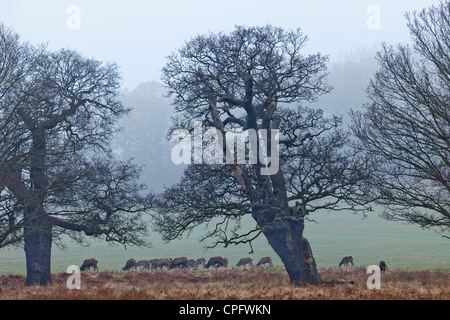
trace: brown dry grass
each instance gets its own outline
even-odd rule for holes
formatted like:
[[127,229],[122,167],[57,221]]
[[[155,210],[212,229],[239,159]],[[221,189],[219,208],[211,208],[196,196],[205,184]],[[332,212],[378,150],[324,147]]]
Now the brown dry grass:
[[365,284],[369,275],[364,268],[338,269],[320,269],[322,284],[314,287],[295,287],[290,284],[286,273],[281,267],[272,269],[239,269],[205,270],[180,270],[149,272],[119,272],[83,273],[81,278],[82,290],[68,290],[65,285],[69,275],[64,273],[53,276],[53,285],[46,287],[24,287],[25,278],[18,276],[0,276],[0,300],[12,299],[29,300],[168,300],[324,300],[389,300],[398,299],[419,300],[450,299],[450,271],[422,271],[390,270],[382,277],[381,290],[369,290]]

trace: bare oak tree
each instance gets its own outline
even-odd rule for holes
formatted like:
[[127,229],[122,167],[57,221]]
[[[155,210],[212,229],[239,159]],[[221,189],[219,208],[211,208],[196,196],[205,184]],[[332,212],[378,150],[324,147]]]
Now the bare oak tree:
[[[366,177],[366,161],[353,153],[348,147],[348,134],[341,129],[340,118],[325,117],[321,111],[300,107],[293,111],[285,106],[315,99],[332,89],[325,82],[327,58],[319,54],[303,55],[302,51],[307,39],[300,30],[288,31],[271,26],[246,28],[238,26],[233,32],[199,36],[191,40],[181,49],[169,57],[169,62],[163,70],[163,79],[174,100],[173,104],[178,115],[174,120],[173,129],[181,128],[193,131],[193,121],[202,120],[205,129],[211,126],[221,132],[226,146],[226,130],[239,128],[245,131],[267,129],[269,143],[272,130],[279,130],[279,148],[268,153],[280,152],[280,169],[272,175],[262,175],[263,161],[259,156],[256,163],[200,164],[190,164],[179,183],[166,189],[156,200],[156,227],[168,241],[178,238],[195,227],[206,223],[213,225],[204,238],[215,238],[215,245],[249,243],[262,233],[284,264],[292,282],[297,285],[316,284],[320,281],[310,245],[303,235],[305,218],[317,210],[347,208],[357,210],[365,209],[365,203],[359,201],[359,182]],[[251,215],[256,223],[255,229],[241,231],[241,220],[244,215]],[[228,151],[223,149],[224,163]]]
[[122,105],[119,99],[119,75],[117,65],[84,58],[77,52],[66,50],[51,52],[44,47],[28,48],[19,44],[18,39],[10,30],[2,28],[0,65],[13,67],[1,69],[0,78],[1,130],[2,134],[0,160],[0,247],[15,243],[23,243],[26,257],[27,271],[26,285],[45,285],[51,283],[50,267],[52,242],[58,240],[60,234],[67,234],[77,241],[83,241],[83,235],[103,238],[108,241],[124,244],[139,245],[145,244],[146,225],[142,220],[142,212],[148,210],[150,197],[143,193],[144,186],[137,182],[141,170],[130,162],[117,162],[112,158],[109,143],[112,135],[117,129],[116,120],[130,110]]
[[372,185],[373,192],[368,194],[385,208],[384,217],[391,220],[400,220],[414,223],[426,228],[433,228],[446,234],[450,229],[450,41],[450,1],[443,1],[438,5],[407,15],[408,24],[413,42],[413,47],[402,45],[395,47],[384,45],[377,56],[380,67],[368,89],[368,95],[372,102],[365,107],[365,112],[353,112],[353,129],[360,142],[359,147],[374,158],[378,164]]

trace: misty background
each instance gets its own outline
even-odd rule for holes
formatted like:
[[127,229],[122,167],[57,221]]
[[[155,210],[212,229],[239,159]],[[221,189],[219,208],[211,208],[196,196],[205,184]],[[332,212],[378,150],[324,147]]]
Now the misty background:
[[[101,61],[118,63],[122,73],[123,100],[126,106],[134,108],[131,114],[120,123],[125,129],[113,144],[116,156],[123,159],[134,157],[137,164],[145,165],[142,179],[153,191],[160,191],[163,186],[175,182],[183,169],[172,165],[170,158],[170,146],[167,142],[167,130],[171,114],[170,104],[160,84],[161,69],[165,65],[167,56],[179,48],[192,37],[209,32],[229,32],[237,25],[249,26],[270,24],[289,29],[300,28],[309,38],[304,54],[320,52],[329,56],[329,82],[335,89],[312,105],[333,114],[346,116],[349,110],[360,108],[366,101],[365,89],[378,66],[374,58],[379,45],[383,42],[395,44],[409,42],[409,36],[404,15],[408,11],[420,10],[438,2],[430,0],[373,1],[359,0],[333,1],[329,0],[307,1],[239,1],[233,0],[224,2],[200,0],[186,1],[141,1],[137,0],[119,1],[46,0],[42,1],[18,0],[1,0],[0,5],[0,21],[20,35],[22,41],[28,41],[34,45],[46,43],[50,49],[70,48],[78,51],[86,57],[94,57]],[[368,25],[378,18],[378,24],[374,28]]]
[[[306,48],[306,53],[319,51],[323,54],[330,55],[331,61],[342,61],[349,54],[358,52],[362,48],[372,48],[384,41],[391,43],[405,42],[409,40],[409,36],[404,15],[407,11],[419,10],[439,2],[435,0],[351,0],[337,1],[327,0],[305,1],[281,0],[277,1],[257,0],[240,0],[216,1],[199,0],[185,1],[177,0],[155,1],[131,0],[126,1],[84,0],[1,0],[0,5],[0,20],[21,35],[23,40],[36,44],[47,42],[52,49],[69,48],[79,50],[84,56],[93,57],[102,61],[113,61],[119,64],[123,73],[123,84],[125,88],[136,88],[140,83],[150,81],[160,81],[160,71],[166,62],[165,57],[196,35],[210,32],[230,32],[237,25],[253,26],[270,24],[287,29],[301,28],[310,40]],[[378,29],[369,29],[367,23],[373,11],[367,12],[373,6],[379,7],[380,25]],[[79,9],[79,28],[69,28],[67,23],[72,14],[67,12],[72,5]]]

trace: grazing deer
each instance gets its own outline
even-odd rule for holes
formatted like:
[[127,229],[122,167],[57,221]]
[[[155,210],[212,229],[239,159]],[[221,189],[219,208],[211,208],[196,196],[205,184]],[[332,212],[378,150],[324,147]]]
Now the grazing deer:
[[208,262],[205,266],[205,268],[208,268],[212,266],[216,268],[222,267],[227,268],[228,266],[229,259],[227,257],[217,256],[219,257],[214,257],[210,258]]
[[143,269],[144,270],[148,270],[150,269],[150,265],[148,261],[146,260],[141,260],[137,262],[136,268],[140,267],[142,272]]
[[197,264],[198,266],[202,265],[204,268],[206,264],[206,259],[204,258],[200,258],[198,259],[197,260]]
[[269,264],[270,267],[273,267],[272,260],[270,257],[263,257],[263,259],[262,257],[258,263],[257,262],[257,267],[267,264]]
[[354,256],[347,256],[343,258],[339,264],[339,269],[342,265],[349,266],[351,264],[353,266],[354,266],[353,257]]
[[85,259],[83,263],[80,268],[80,271],[85,271],[87,269],[91,270],[91,266],[94,270],[94,271],[98,271],[98,267],[97,266],[98,260],[94,259]]
[[253,260],[253,258],[251,257],[248,257],[240,259],[236,266],[236,267],[245,266],[247,265],[251,267],[254,267]]
[[156,270],[159,269],[163,270],[164,266],[165,267],[168,269],[172,261],[172,259],[170,258],[162,258],[160,259],[155,259],[149,260],[149,264],[150,264],[152,270]]
[[126,265],[121,269],[124,271],[126,271],[132,269],[137,270],[137,261],[134,259],[129,259],[126,263]]
[[197,259],[189,259],[188,262],[188,267],[190,268],[194,268],[194,269],[198,268],[198,264],[199,266]]
[[168,269],[181,268],[185,269],[188,268],[189,264],[189,261],[187,257],[181,257],[173,259],[168,268]]

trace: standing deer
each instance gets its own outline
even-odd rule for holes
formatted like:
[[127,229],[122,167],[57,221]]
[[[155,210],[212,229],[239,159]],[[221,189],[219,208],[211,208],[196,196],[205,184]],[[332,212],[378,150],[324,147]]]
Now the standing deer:
[[379,263],[379,267],[381,271],[381,274],[384,274],[387,268],[387,266],[385,262],[386,261],[380,261]]

